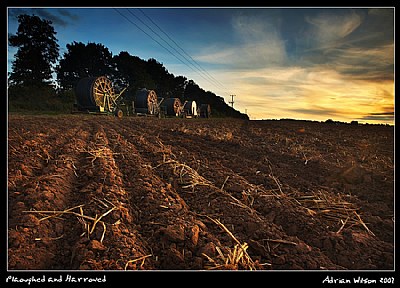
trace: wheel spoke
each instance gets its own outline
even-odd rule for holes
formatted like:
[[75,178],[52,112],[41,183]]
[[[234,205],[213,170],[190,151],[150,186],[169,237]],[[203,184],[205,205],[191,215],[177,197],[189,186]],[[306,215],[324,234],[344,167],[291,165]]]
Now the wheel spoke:
[[[105,77],[101,77],[97,78],[94,84],[93,85],[93,94],[96,104],[101,107],[106,108],[105,106],[107,105],[107,110],[111,111],[115,104],[116,107],[115,95],[113,87],[111,81]],[[110,103],[110,99],[111,97],[111,101]]]

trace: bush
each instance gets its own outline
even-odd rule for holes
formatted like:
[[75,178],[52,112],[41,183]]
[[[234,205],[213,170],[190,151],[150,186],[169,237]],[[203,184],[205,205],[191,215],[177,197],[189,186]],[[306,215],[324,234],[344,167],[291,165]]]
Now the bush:
[[11,86],[8,90],[8,110],[11,112],[27,112],[32,111],[53,112],[57,113],[64,112],[70,112],[72,108],[75,98],[73,91],[64,91],[57,93],[54,88],[47,86]]

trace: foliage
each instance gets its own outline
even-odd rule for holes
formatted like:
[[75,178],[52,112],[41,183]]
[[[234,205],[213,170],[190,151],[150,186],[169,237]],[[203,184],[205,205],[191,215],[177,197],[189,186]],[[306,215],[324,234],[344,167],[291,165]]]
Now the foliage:
[[66,90],[73,88],[77,81],[81,78],[88,77],[111,76],[114,69],[114,64],[112,60],[112,54],[104,45],[95,43],[89,43],[85,45],[83,42],[74,42],[66,45],[68,51],[63,56],[56,68],[57,74],[57,80],[61,89]]
[[11,86],[8,90],[8,111],[11,112],[45,111],[56,113],[66,112],[70,112],[76,97],[72,91],[58,91],[47,85],[24,86],[18,85],[20,86]]
[[146,62],[138,57],[130,55],[129,53],[124,51],[118,55],[113,57],[114,62],[116,67],[113,78],[116,86],[121,89],[129,85],[128,90],[124,93],[124,97],[128,102],[132,101],[136,91],[142,88],[152,89],[152,90],[156,88],[156,85],[150,74],[146,70]]
[[158,96],[166,98],[175,97],[172,92],[173,88],[173,84],[174,75],[168,72],[164,65],[153,58],[149,58],[146,63],[146,70],[152,77],[156,84],[155,90],[156,90]]
[[10,85],[26,85],[35,86],[43,84],[50,84],[53,70],[52,66],[56,61],[59,55],[59,45],[57,44],[56,33],[52,26],[52,22],[47,20],[43,20],[37,16],[19,15],[18,18],[19,25],[16,35],[9,36],[9,45],[18,48],[15,59],[12,63],[12,71],[10,75]]

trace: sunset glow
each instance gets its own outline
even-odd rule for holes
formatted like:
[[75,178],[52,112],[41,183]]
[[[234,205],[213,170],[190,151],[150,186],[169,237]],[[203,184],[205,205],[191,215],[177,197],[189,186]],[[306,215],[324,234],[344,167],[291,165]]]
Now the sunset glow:
[[[189,80],[193,80],[202,88],[224,98],[227,103],[231,100],[231,96],[236,94],[234,108],[249,115],[251,119],[277,119],[286,118],[324,121],[328,119],[349,122],[394,124],[394,7],[370,8],[263,8],[142,8],[125,8],[9,8],[8,13],[8,33],[15,33],[17,26],[16,16],[21,13],[34,13],[53,22],[62,53],[65,52],[65,45],[74,41],[86,43],[93,42],[104,44],[115,56],[124,50],[143,59],[154,58],[165,66],[168,71],[176,76],[184,76]],[[15,50],[9,47],[8,52],[9,70]],[[177,59],[185,55],[190,55],[185,59]],[[188,54],[177,54],[181,50]],[[204,70],[199,71],[195,64]]]

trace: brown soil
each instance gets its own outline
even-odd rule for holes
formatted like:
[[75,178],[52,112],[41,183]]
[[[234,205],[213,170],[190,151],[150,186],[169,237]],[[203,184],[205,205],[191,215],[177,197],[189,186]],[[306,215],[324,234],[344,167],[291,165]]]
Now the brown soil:
[[246,121],[230,119],[159,119],[148,117],[127,117],[119,119],[112,116],[86,115],[44,116],[8,115],[8,270],[316,270],[394,270],[394,128],[389,126],[332,124],[307,121]]

